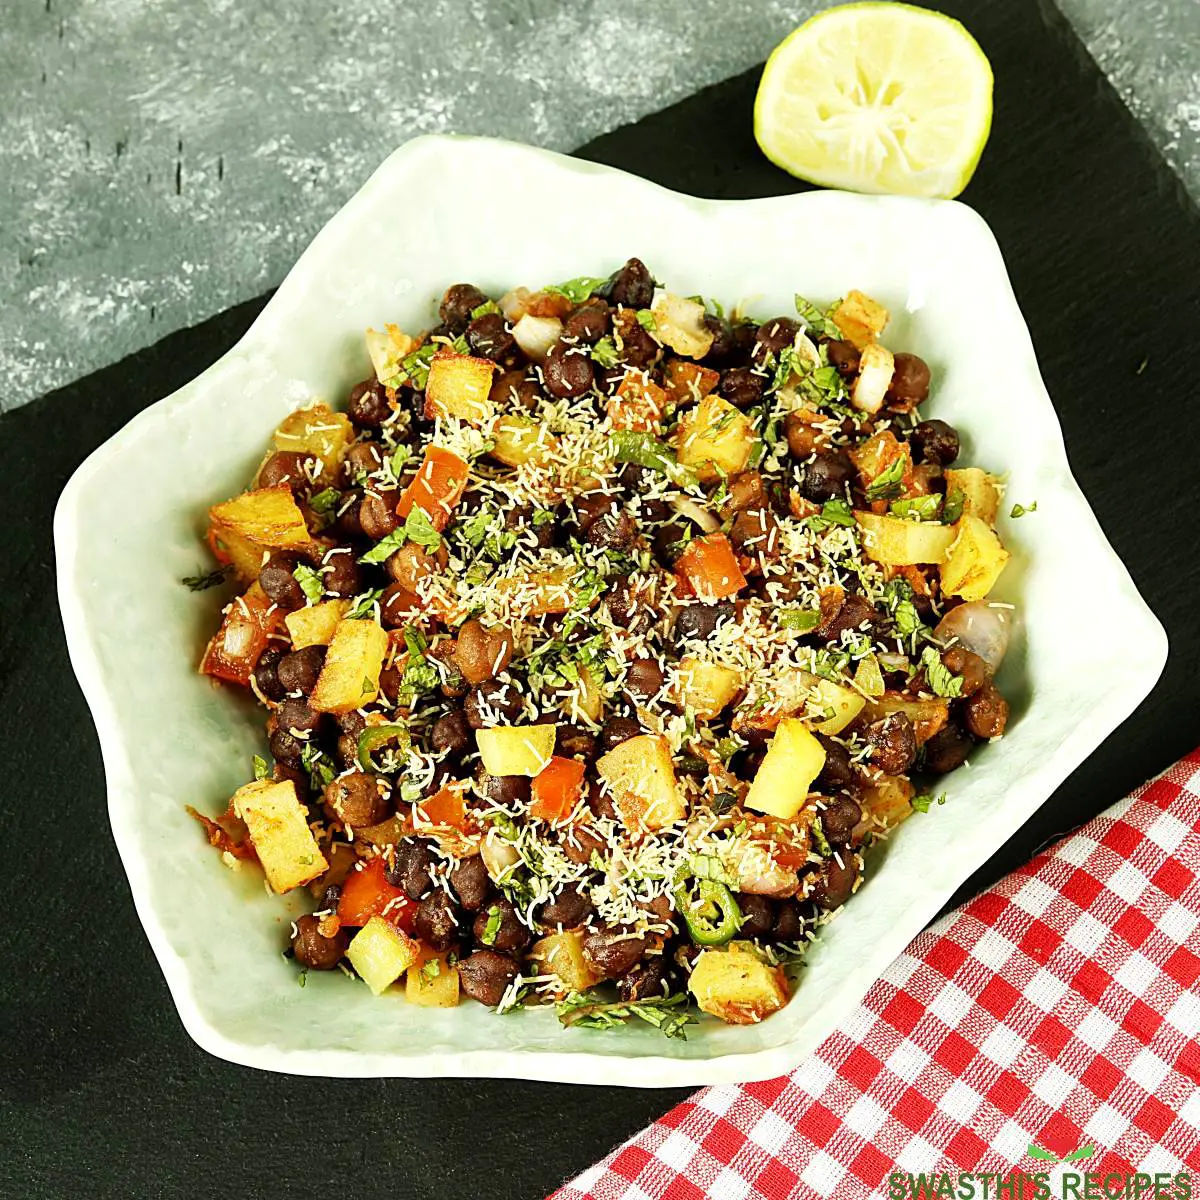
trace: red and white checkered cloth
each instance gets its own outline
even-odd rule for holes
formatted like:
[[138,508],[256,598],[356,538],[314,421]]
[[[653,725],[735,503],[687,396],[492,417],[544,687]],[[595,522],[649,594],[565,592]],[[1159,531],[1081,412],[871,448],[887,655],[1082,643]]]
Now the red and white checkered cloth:
[[739,1200],[743,1197],[848,1199],[887,1196],[891,1173],[1045,1171],[1056,1163],[1028,1155],[1031,1144],[1058,1157],[1093,1146],[1091,1156],[1072,1165],[1078,1172],[1192,1172],[1192,1195],[1200,1186],[1200,755],[1199,750],[917,937],[871,990],[853,1015],[788,1077],[748,1085],[705,1088],[554,1194],[553,1200]]

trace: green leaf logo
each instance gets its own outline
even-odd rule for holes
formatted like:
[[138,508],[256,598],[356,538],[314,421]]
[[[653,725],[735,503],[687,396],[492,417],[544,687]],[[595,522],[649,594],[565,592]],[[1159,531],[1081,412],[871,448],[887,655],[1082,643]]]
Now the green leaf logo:
[[1028,1157],[1044,1161],[1071,1163],[1091,1158],[1095,1152],[1095,1146],[1090,1144],[1082,1146],[1064,1156],[1060,1156],[1031,1143],[1027,1148]]

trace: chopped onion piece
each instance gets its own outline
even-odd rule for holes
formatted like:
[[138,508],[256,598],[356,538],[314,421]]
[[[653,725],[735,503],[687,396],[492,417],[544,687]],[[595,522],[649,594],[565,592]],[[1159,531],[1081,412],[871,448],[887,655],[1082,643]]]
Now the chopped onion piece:
[[854,408],[871,413],[878,412],[882,405],[894,373],[894,357],[887,348],[876,342],[872,342],[862,351],[859,374],[851,389],[851,403]]
[[992,674],[998,669],[1007,651],[1012,631],[1013,613],[1011,609],[998,607],[987,601],[976,601],[955,607],[942,618],[934,632],[936,638],[944,644],[952,641],[975,654],[985,662]]
[[690,520],[708,533],[714,532],[720,528],[720,523],[712,512],[696,501],[686,496],[676,496],[671,499],[670,503],[677,514]]
[[561,321],[552,317],[536,317],[526,313],[513,326],[512,333],[518,345],[527,356],[536,361],[542,361],[562,333],[563,325]]

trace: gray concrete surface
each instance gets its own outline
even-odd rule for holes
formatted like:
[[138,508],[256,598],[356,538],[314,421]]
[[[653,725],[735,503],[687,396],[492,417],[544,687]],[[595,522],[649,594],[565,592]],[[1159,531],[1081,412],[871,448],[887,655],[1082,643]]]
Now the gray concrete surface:
[[[414,134],[445,130],[497,134],[564,150],[760,61],[777,41],[825,0],[656,0],[652,3],[551,0],[156,0],[0,0],[0,409],[10,408],[278,283],[302,246],[392,148]],[[1200,2],[1188,0],[1061,0],[1085,42],[1194,194],[1200,196]]]

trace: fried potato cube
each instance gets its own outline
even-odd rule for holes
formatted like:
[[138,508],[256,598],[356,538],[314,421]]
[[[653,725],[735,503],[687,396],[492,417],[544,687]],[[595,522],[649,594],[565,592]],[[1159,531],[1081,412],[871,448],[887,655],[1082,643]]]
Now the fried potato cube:
[[867,557],[884,565],[899,566],[926,563],[943,563],[957,535],[955,527],[928,522],[918,522],[856,510],[854,515],[862,535],[863,550]]
[[232,799],[233,812],[246,824],[251,841],[272,890],[282,893],[307,883],[327,870],[329,865],[307,823],[306,813],[297,796],[293,781],[262,780],[246,784],[235,793]]
[[720,380],[720,372],[685,359],[671,358],[664,363],[664,385],[668,401],[675,406],[684,405],[703,398],[715,390]]
[[607,401],[606,410],[614,429],[654,432],[660,429],[667,402],[667,392],[642,373],[630,371],[622,380],[615,395]]
[[914,785],[904,776],[882,776],[878,781],[863,788],[860,795],[860,801],[864,817],[863,830],[882,828],[889,831],[913,813],[911,802],[914,793]]
[[342,619],[334,631],[323,667],[309,701],[311,707],[318,712],[346,713],[373,702],[378,694],[379,677],[388,645],[388,633],[374,620]]
[[865,699],[855,691],[826,679],[818,679],[814,684],[808,704],[808,712],[823,714],[815,720],[810,716],[807,721],[812,730],[830,735],[838,734],[855,719],[865,706]]
[[688,358],[699,359],[708,354],[715,336],[705,323],[705,308],[702,302],[664,292],[655,299],[651,309],[655,322],[655,335],[660,342]]
[[876,340],[886,326],[889,318],[888,309],[860,291],[852,289],[832,312],[831,317],[845,338],[861,350]]
[[506,726],[478,729],[475,734],[478,749],[485,769],[493,776],[521,776],[533,778],[545,768],[553,755],[558,727],[553,724],[533,724],[522,726]]
[[940,569],[941,584],[944,594],[960,596],[965,601],[982,600],[989,594],[1010,557],[996,533],[980,518],[964,514],[952,529],[958,533]]
[[424,412],[426,418],[454,417],[473,425],[480,425],[492,416],[493,411],[489,398],[496,364],[484,358],[438,352],[431,361],[426,389]]
[[311,540],[303,515],[288,487],[282,484],[275,487],[249,491],[210,508],[209,515],[213,535],[224,547],[240,578],[246,581],[256,579],[267,551],[275,549],[286,550],[303,550],[309,547]]
[[546,571],[533,572],[523,576],[502,578],[492,581],[492,588],[502,596],[508,597],[514,613],[529,616],[566,612],[570,609],[576,593],[574,572],[568,568],[554,568]]
[[539,973],[557,975],[566,990],[573,991],[583,991],[594,986],[600,981],[600,977],[587,962],[583,952],[583,934],[573,929],[542,938],[533,945],[530,952],[531,959],[538,964]]
[[489,452],[492,457],[511,467],[518,467],[526,463],[543,461],[552,451],[557,440],[547,432],[542,424],[530,417],[518,414],[509,414],[501,417],[492,430],[493,447]]
[[328,645],[350,602],[344,599],[332,599],[301,608],[286,614],[284,619],[294,650],[314,645]]
[[696,959],[688,984],[700,1010],[731,1024],[755,1024],[785,1005],[788,998],[786,978],[783,968],[771,966],[750,950],[731,942],[729,947],[704,949]]
[[738,671],[725,665],[706,661],[690,656],[681,659],[676,670],[676,684],[679,703],[699,721],[713,720],[731,703],[741,686],[741,677]]
[[963,500],[962,515],[977,517],[990,526],[994,526],[998,515],[1001,495],[1001,490],[997,479],[979,468],[946,469],[945,476],[947,498],[957,492],[961,494]]
[[290,414],[276,430],[273,439],[276,450],[310,455],[319,459],[322,465],[321,481],[330,482],[337,471],[345,452],[355,435],[353,426],[346,414],[333,412],[323,404],[318,403]]
[[632,832],[659,829],[681,820],[686,815],[686,805],[677,785],[669,742],[660,734],[642,734],[629,739],[603,755],[596,763],[598,773],[609,789],[617,812],[626,828]]
[[753,423],[728,401],[714,393],[704,397],[695,408],[681,417],[676,437],[677,460],[680,464],[692,468],[702,482],[715,482],[723,476],[734,475],[742,471],[749,460],[755,440]]
[[356,972],[367,984],[374,995],[380,995],[406,971],[419,957],[420,948],[418,943],[381,917],[373,915],[351,941],[345,954]]
[[747,808],[786,820],[794,818],[804,805],[815,780],[824,766],[826,754],[823,746],[800,719],[786,718],[779,722],[766,754],[755,775],[744,803]]
[[460,978],[456,969],[448,963],[444,956],[425,951],[422,947],[419,959],[407,968],[405,976],[405,994],[408,1001],[419,1006],[444,1008],[455,1007],[459,1004]]

